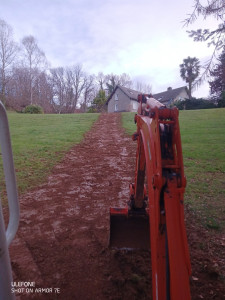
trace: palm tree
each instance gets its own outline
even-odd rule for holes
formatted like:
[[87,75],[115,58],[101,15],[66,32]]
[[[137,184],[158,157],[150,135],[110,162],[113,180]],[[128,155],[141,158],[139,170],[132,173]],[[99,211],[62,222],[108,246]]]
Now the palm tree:
[[200,71],[200,64],[199,59],[198,59],[195,57],[191,58],[190,55],[188,58],[184,59],[182,64],[180,64],[180,74],[183,80],[185,80],[188,84],[188,94],[190,100],[191,98],[193,83],[195,80],[199,75]]

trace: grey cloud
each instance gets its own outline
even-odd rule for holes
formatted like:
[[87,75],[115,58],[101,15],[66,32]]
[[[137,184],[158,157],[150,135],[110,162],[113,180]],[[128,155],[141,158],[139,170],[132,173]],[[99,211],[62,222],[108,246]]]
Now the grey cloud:
[[[179,79],[179,65],[186,56],[193,55],[199,58],[208,55],[207,48],[205,53],[200,46],[193,42],[187,36],[181,22],[192,9],[189,1],[171,0],[169,6],[167,1],[131,0],[41,0],[3,0],[0,4],[0,17],[13,27],[16,39],[20,40],[23,36],[31,34],[37,38],[39,45],[44,51],[52,66],[63,66],[81,62],[91,73],[100,71],[107,72],[128,73],[132,76],[142,76],[157,89],[167,85],[169,81],[177,83]],[[170,40],[170,45],[162,41]]]

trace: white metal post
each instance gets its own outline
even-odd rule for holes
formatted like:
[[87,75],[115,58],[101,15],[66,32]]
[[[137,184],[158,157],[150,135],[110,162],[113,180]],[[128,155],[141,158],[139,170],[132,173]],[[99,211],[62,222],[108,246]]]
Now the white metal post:
[[4,174],[6,185],[7,194],[9,210],[9,222],[6,232],[5,230],[4,219],[3,217],[1,201],[0,202],[0,300],[8,300],[15,299],[14,295],[11,291],[12,274],[8,248],[16,233],[18,228],[19,222],[19,206],[17,188],[16,181],[13,158],[10,136],[7,114],[5,108],[0,100],[0,141],[3,164]]

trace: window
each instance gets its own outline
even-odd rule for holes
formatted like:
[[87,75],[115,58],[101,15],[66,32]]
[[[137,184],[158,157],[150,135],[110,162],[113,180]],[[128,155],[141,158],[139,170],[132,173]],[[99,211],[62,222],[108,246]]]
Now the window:
[[134,101],[133,102],[133,110],[137,111],[138,107],[138,102]]
[[105,96],[108,97],[109,95],[109,89],[104,89],[105,93]]
[[118,94],[115,94],[115,100],[119,101],[117,100],[120,100],[118,98]]
[[116,102],[115,107],[115,111],[118,111],[118,104]]

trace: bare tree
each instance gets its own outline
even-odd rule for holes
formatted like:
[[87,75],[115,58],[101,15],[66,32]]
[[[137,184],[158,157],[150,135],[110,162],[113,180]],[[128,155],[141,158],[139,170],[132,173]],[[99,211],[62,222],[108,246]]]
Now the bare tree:
[[132,82],[130,76],[128,74],[124,73],[121,75],[117,75],[112,73],[107,75],[106,76],[106,85],[110,95],[118,84],[119,85],[130,88],[132,86]]
[[51,86],[50,86],[48,78],[49,77],[47,73],[43,71],[44,72],[40,72],[36,79],[34,83],[34,98],[36,102],[36,104],[40,105],[43,109],[45,113],[51,113],[53,112],[52,103],[52,96],[53,98],[52,91]]
[[120,85],[125,87],[130,88],[132,87],[132,81],[129,74],[124,73],[120,75],[119,78],[119,83]]
[[101,90],[104,90],[105,89],[105,85],[107,80],[106,75],[103,74],[103,72],[99,72],[97,76],[96,75],[96,80],[99,86],[100,91]]
[[59,67],[59,68],[50,69],[49,84],[51,88],[52,94],[52,101],[51,103],[55,112],[58,113],[60,113],[65,112],[67,104],[66,93],[66,88],[65,71],[63,67]]
[[81,65],[77,64],[69,68],[67,68],[67,79],[71,86],[73,93],[72,101],[71,104],[71,108],[72,112],[76,109],[77,105],[85,86],[85,82],[84,77],[85,79],[85,74],[83,70]]
[[152,86],[149,84],[144,83],[140,81],[135,81],[133,85],[134,85],[134,89],[141,93],[145,93],[148,94],[152,93]]
[[56,112],[61,113],[73,113],[75,110],[84,90],[86,84],[86,95],[89,91],[90,87],[88,84],[88,78],[85,79],[85,75],[80,65],[76,65],[71,67],[65,68],[60,68],[50,69],[50,73],[49,82],[51,87],[52,93],[52,104]]
[[24,50],[23,62],[24,66],[28,68],[29,72],[29,88],[30,104],[33,104],[33,90],[34,82],[36,79],[38,75],[38,70],[40,69],[44,69],[47,65],[47,61],[44,52],[38,47],[36,39],[32,36],[27,36],[23,38],[22,43]]
[[110,95],[114,90],[115,88],[120,82],[119,81],[119,76],[115,74],[111,73],[111,74],[106,75],[106,83],[107,89]]
[[133,83],[129,75],[130,74],[123,73],[119,75],[111,73],[111,74],[104,75],[102,72],[99,72],[97,76],[95,78],[98,86],[97,91],[102,90],[104,90],[105,91],[106,97],[110,95],[117,85],[120,85],[126,87],[131,88]]
[[20,67],[13,67],[12,70],[10,81],[7,87],[7,91],[9,99],[8,100],[9,106],[15,109],[20,111],[28,105],[29,105],[29,92],[27,88],[28,85],[29,87],[29,73],[28,73],[26,68]]
[[[29,72],[27,68],[21,67],[16,67],[14,66],[11,71],[10,80],[7,86],[7,102],[9,106],[16,110],[21,111],[28,105],[30,104],[30,96],[28,87],[30,82]],[[41,106],[45,112],[53,112],[51,101],[52,101],[52,92],[51,87],[48,80],[48,76],[46,72],[38,72],[35,77],[35,80],[33,84],[33,98],[35,99],[35,103]]]
[[1,82],[0,89],[0,94],[1,100],[5,105],[6,103],[6,86],[8,82],[10,77],[9,76],[10,68],[15,59],[16,55],[18,51],[18,47],[14,41],[13,42],[12,33],[12,28],[5,21],[0,19],[0,78]]
[[88,104],[93,100],[96,95],[96,87],[94,83],[95,82],[94,78],[95,79],[94,75],[87,75],[86,77],[85,75],[84,81],[83,98],[83,102],[81,104],[81,110],[84,112],[88,111],[87,110]]

